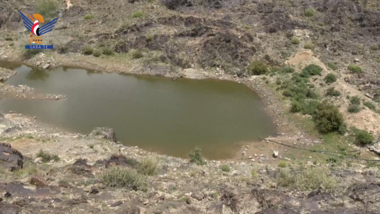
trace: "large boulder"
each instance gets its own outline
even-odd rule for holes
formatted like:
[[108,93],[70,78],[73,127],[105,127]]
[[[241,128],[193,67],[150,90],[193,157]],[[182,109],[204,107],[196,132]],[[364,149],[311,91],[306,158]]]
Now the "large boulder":
[[11,145],[4,143],[0,143],[0,168],[6,168],[11,170],[12,171],[23,168],[23,163],[24,159],[22,154],[18,151],[17,150],[12,148]]
[[116,135],[112,128],[104,127],[96,127],[90,134],[90,136],[95,137],[101,138],[109,140],[113,142],[117,142]]

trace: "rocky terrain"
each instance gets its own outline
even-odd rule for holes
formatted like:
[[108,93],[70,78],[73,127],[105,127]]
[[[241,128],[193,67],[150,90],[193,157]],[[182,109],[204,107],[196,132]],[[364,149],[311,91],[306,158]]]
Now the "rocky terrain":
[[[278,127],[279,135],[256,144],[244,146],[235,160],[204,161],[199,153],[194,153],[190,160],[181,159],[144,151],[136,147],[126,147],[117,143],[117,135],[107,128],[98,128],[88,135],[70,133],[39,123],[37,119],[11,112],[0,117],[0,213],[269,213],[379,213],[380,189],[378,157],[367,150],[380,154],[379,101],[380,44],[378,40],[380,33],[380,2],[376,0],[289,0],[285,1],[263,0],[206,0],[202,1],[184,0],[81,0],[51,1],[33,0],[27,1],[9,0],[0,2],[0,59],[20,62],[43,69],[59,66],[77,66],[110,72],[158,75],[174,78],[215,78],[241,82],[259,93]],[[305,81],[313,91],[307,90],[306,102],[326,102],[337,107],[345,122],[346,134],[322,133],[315,130],[313,121],[314,115],[296,108],[305,101],[298,97],[292,100],[285,92],[296,81]],[[29,33],[23,25],[19,11],[30,14],[41,13],[47,21],[59,16],[55,30],[44,36],[44,44],[54,44],[54,51],[25,50],[23,46],[29,44]],[[64,99],[66,95],[44,95],[27,86],[11,86],[3,83],[15,73],[11,70],[0,68],[0,99]],[[372,145],[361,146],[354,142],[356,129],[365,130],[373,136]],[[304,78],[304,69],[311,64],[321,67],[319,73]],[[264,75],[252,75],[253,64],[264,65]],[[325,81],[329,74],[337,78],[331,82]],[[352,97],[358,98],[359,104],[354,104]],[[287,66],[291,67],[291,73],[284,72]]]

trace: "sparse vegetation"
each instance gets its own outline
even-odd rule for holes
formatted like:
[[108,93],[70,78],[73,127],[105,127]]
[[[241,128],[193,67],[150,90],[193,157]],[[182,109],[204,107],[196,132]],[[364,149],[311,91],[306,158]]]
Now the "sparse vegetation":
[[363,72],[361,67],[357,65],[353,64],[352,64],[348,66],[348,70],[352,72],[353,73],[362,73]]
[[87,46],[83,48],[82,51],[84,55],[92,55],[93,53],[93,48],[91,47]]
[[202,155],[201,150],[199,147],[196,147],[190,154],[190,163],[194,163],[198,165],[206,165],[206,161],[204,159]]
[[315,114],[313,118],[317,129],[319,131],[322,133],[337,132],[341,134],[345,133],[346,129],[344,122],[343,116],[339,111],[339,109],[335,106],[323,102],[318,106]]
[[37,153],[37,157],[40,157],[42,160],[42,162],[50,162],[52,160],[56,162],[60,160],[60,159],[57,155],[53,155],[47,152],[45,152],[42,150],[41,150]]
[[305,10],[304,15],[307,17],[313,17],[315,13],[315,11],[313,9],[309,8]]
[[278,167],[281,168],[286,168],[287,165],[286,162],[282,161],[280,163],[279,161]]
[[230,167],[228,165],[224,164],[225,165],[221,165],[220,168],[223,172],[230,172]]
[[363,145],[366,145],[373,144],[374,142],[374,138],[371,134],[364,130],[357,130],[356,132],[356,136],[355,140],[357,144],[365,146]]
[[147,187],[146,178],[142,175],[136,172],[135,170],[129,168],[111,167],[113,168],[109,169],[103,173],[100,177],[104,184],[108,186],[113,187],[127,188],[135,191],[140,190],[145,191]]
[[348,110],[349,113],[357,113],[361,111],[361,109],[360,105],[356,104],[350,104],[347,110]]
[[135,12],[132,16],[134,18],[140,18],[144,16],[144,13],[140,11],[139,12]]
[[249,75],[260,75],[265,74],[269,71],[268,67],[264,62],[260,61],[254,61],[252,62],[251,62],[247,69],[247,71]]
[[104,48],[102,52],[103,55],[105,55],[109,56],[114,54],[114,53],[113,49],[109,48]]
[[340,96],[341,94],[337,89],[336,91],[334,87],[329,87],[331,88],[328,88],[326,92],[326,96]]
[[42,15],[45,19],[47,18],[51,18],[57,15],[58,7],[58,5],[56,1],[52,0],[41,0],[37,3],[36,8],[36,13]]
[[325,78],[324,79],[324,80],[326,84],[330,84],[336,82],[337,80],[337,78],[334,74],[330,73],[328,74],[327,74]]
[[304,44],[304,48],[307,49],[314,50],[315,46],[313,43],[309,42],[308,42]]
[[156,175],[159,169],[159,165],[158,160],[151,158],[144,158],[140,164],[139,163],[138,171],[140,174],[152,176],[152,175]]
[[379,45],[375,44],[374,44],[370,46],[370,49],[374,51],[378,50],[379,49]]
[[338,68],[337,64],[334,62],[328,62],[327,65],[331,70],[337,70]]
[[138,59],[144,57],[143,53],[139,50],[135,50],[134,52],[133,50],[132,57],[134,59]]
[[291,43],[294,45],[298,45],[300,43],[299,39],[298,39],[294,37],[291,39]]
[[13,41],[13,38],[10,36],[6,36],[5,39],[5,41]]
[[293,73],[295,71],[293,67],[287,66],[285,66],[282,70],[283,73]]
[[85,20],[89,20],[93,18],[93,15],[91,14],[86,14],[84,17]]
[[354,96],[350,98],[350,102],[351,104],[360,105],[361,101],[359,97],[358,96]]
[[373,103],[369,101],[365,102],[364,101],[364,105],[370,109],[374,111],[376,111],[376,105]]

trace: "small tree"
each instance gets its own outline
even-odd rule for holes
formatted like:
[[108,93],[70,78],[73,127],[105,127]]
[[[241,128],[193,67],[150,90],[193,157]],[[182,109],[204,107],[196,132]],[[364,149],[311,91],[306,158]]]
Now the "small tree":
[[269,70],[266,64],[260,61],[255,61],[251,62],[247,69],[248,74],[253,75],[261,75],[267,73]]
[[196,147],[190,154],[190,163],[194,163],[198,165],[206,165],[206,162],[203,157],[201,153],[201,149],[198,147]]

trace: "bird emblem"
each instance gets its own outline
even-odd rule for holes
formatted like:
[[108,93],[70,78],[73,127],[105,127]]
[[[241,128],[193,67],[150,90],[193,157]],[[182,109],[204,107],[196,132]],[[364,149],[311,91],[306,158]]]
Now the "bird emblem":
[[[55,19],[49,22],[41,27],[40,26],[39,24],[45,22],[43,16],[39,14],[34,14],[33,17],[26,13],[29,17],[29,18],[24,15],[24,14],[20,12],[20,15],[21,13],[24,24],[24,25],[32,34],[36,36],[40,36],[49,32],[53,29],[58,19],[58,17]],[[34,16],[34,20],[33,18]]]

